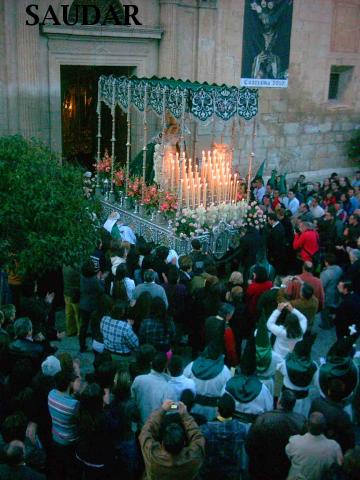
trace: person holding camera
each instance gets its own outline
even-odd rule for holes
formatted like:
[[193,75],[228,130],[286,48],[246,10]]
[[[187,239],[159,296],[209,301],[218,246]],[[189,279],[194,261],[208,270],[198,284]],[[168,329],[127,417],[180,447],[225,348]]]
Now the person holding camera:
[[171,400],[165,400],[160,408],[152,413],[145,424],[139,436],[139,440],[145,464],[146,476],[147,480],[190,480],[195,479],[205,458],[205,440],[199,428],[192,417],[188,413],[185,405],[181,402],[175,403]]

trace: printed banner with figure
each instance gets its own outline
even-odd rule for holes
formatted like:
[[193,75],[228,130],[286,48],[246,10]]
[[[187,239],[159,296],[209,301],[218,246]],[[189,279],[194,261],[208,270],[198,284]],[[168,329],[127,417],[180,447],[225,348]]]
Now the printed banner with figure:
[[288,88],[288,75],[293,4],[293,0],[245,0],[243,39],[242,68],[240,85],[248,87],[263,87]]

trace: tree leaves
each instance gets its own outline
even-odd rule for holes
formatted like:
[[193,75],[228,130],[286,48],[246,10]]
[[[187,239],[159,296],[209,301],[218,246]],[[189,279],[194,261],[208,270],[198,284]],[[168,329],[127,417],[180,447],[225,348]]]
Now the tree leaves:
[[83,176],[79,168],[69,164],[59,165],[55,156],[40,142],[33,138],[30,142],[20,136],[0,137],[0,237],[3,242],[2,255],[7,259],[17,259],[21,272],[36,274],[61,266],[65,263],[81,262],[93,249],[98,236],[89,212],[99,211],[98,201],[86,199],[83,194]]

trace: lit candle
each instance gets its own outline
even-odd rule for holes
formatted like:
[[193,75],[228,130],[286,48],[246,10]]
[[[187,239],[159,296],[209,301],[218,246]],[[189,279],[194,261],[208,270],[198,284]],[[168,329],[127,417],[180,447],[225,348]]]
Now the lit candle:
[[174,162],[172,159],[171,172],[171,190],[173,193],[174,189],[174,185],[175,173],[175,167]]
[[185,180],[181,179],[180,182],[179,196],[178,201],[178,207],[179,211],[181,211],[182,205],[183,189],[183,181]]
[[207,201],[207,184],[206,182],[203,186],[203,204],[206,209]]
[[202,150],[202,162],[203,164],[206,160],[205,152],[206,151]]
[[235,172],[234,177],[233,183],[234,193],[234,201],[236,201],[236,192],[235,194],[236,186],[237,179],[237,175]]
[[235,202],[237,202],[237,197],[238,191],[239,181],[236,182],[235,193]]
[[198,206],[200,206],[201,200],[201,184],[199,179],[198,178],[197,189],[197,202]]
[[187,186],[186,197],[186,204],[187,208],[189,208],[190,196],[190,185]]

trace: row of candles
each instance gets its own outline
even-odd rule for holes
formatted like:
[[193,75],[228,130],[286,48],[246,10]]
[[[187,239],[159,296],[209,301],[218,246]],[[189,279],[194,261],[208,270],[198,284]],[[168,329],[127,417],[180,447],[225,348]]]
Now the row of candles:
[[201,205],[205,207],[210,204],[229,203],[236,202],[238,194],[240,182],[236,173],[232,174],[231,163],[231,158],[224,152],[220,152],[216,150],[206,152],[203,150],[201,163],[199,168],[197,164],[193,164],[192,158],[187,159],[184,152],[180,158],[179,153],[174,154],[170,153],[164,156],[163,160],[161,184],[162,189],[178,194],[179,204],[179,208],[195,208]]

